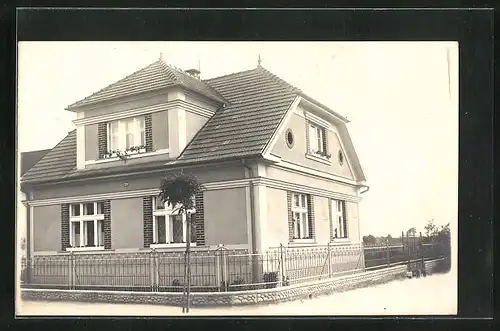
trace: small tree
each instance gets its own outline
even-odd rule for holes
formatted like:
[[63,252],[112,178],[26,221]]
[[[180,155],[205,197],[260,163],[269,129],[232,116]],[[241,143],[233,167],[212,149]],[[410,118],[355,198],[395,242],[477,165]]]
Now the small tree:
[[414,227],[410,228],[407,232],[407,236],[414,237],[416,236],[416,229],[417,228]]
[[369,234],[371,235],[363,236],[362,240],[363,238],[363,243],[366,245],[375,245],[376,243],[376,239],[373,235]]
[[438,231],[438,229],[434,223],[434,219],[430,220],[430,222],[429,220],[424,228],[426,237],[429,238],[430,238],[436,235]]
[[[170,206],[181,215],[185,213],[189,210],[195,208],[195,203],[194,196],[199,192],[205,189],[203,185],[199,182],[195,176],[188,174],[183,174],[182,172],[164,176],[161,181],[159,198],[164,202],[166,206]],[[184,276],[185,280],[184,285],[184,294],[186,298],[185,305],[183,308],[183,312],[189,312],[190,302],[189,298],[190,294],[191,278],[190,257],[191,231],[191,222],[190,218],[186,217],[187,226],[186,227],[186,244]]]

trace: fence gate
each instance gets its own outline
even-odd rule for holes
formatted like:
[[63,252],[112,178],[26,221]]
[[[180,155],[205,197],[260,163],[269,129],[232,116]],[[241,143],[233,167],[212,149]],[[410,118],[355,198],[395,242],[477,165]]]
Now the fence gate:
[[[414,274],[420,275],[424,271],[425,267],[423,255],[423,241],[421,232],[418,236],[416,233],[413,233],[407,232],[406,239],[404,243],[403,242],[404,248],[408,255],[408,271]],[[402,238],[405,238],[404,233]]]

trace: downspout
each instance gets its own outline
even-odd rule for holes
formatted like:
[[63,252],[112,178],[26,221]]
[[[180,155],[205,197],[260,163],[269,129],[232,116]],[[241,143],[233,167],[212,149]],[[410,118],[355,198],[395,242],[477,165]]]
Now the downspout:
[[365,187],[365,190],[364,191],[360,191],[360,194],[363,194],[369,191],[370,187],[368,186],[362,186],[360,187]]
[[[250,217],[251,221],[252,237],[252,252],[256,254],[256,237],[255,235],[256,231],[255,226],[255,222],[254,197],[253,182],[250,182]],[[249,171],[245,171],[245,178],[247,178],[251,179],[252,177],[252,170],[246,163],[244,159],[243,158],[241,162],[245,169]]]
[[27,200],[25,204],[26,208],[26,228],[25,232],[26,238],[25,242],[26,256],[26,275],[24,280],[30,283],[31,281],[31,275],[32,271],[30,266],[32,265],[33,252],[31,250],[31,243],[33,239],[31,236],[31,222],[32,224],[31,205],[30,203],[33,198],[32,190],[28,190],[25,192]]

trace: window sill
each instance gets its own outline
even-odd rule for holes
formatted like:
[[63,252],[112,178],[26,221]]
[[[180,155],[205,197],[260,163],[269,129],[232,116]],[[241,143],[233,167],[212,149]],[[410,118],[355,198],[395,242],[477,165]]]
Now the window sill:
[[352,242],[347,238],[333,238],[335,239],[331,239],[330,244],[332,245],[336,245],[349,244]]
[[[151,243],[150,248],[158,249],[169,248],[181,248],[186,247],[186,243],[172,243],[170,244],[152,244]],[[190,247],[195,247],[196,245],[196,243],[191,243]]]
[[66,248],[66,251],[72,252],[89,251],[101,251],[105,250],[104,246],[95,246],[93,247],[70,247]]
[[324,157],[320,156],[309,153],[307,153],[305,154],[306,158],[322,163],[326,164],[327,165],[331,165],[330,159],[329,161],[326,157]]
[[[145,152],[130,154],[129,155],[127,159],[135,159],[145,157],[158,155],[167,154],[169,153],[169,149],[161,149],[163,150],[159,150],[151,152]],[[104,163],[120,161],[121,160],[119,157],[115,156],[114,157],[110,157],[96,160],[90,160],[85,162],[85,165],[100,164]]]
[[317,243],[315,239],[294,239],[293,241],[289,242],[289,246],[292,246],[317,245]]

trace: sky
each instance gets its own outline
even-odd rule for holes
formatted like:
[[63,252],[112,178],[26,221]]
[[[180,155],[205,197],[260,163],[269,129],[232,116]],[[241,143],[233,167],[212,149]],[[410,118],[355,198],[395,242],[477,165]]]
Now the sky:
[[74,126],[75,115],[64,109],[69,105],[157,60],[162,52],[165,61],[184,70],[200,66],[202,78],[209,78],[255,68],[260,55],[264,67],[349,119],[348,128],[370,188],[359,205],[361,235],[400,235],[401,231],[414,227],[423,232],[426,222],[432,219],[439,225],[451,223],[452,232],[457,233],[458,183],[458,43],[449,42],[148,42],[20,42],[18,49],[18,152],[53,148]]

